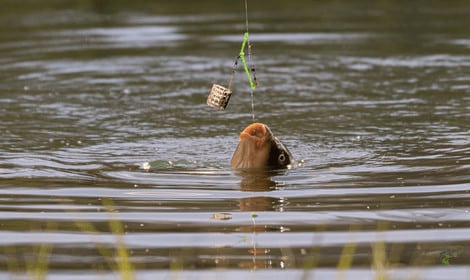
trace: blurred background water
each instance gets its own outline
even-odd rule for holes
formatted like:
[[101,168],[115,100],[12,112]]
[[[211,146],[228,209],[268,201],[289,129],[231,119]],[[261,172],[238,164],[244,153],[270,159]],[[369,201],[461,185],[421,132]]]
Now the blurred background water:
[[[236,74],[231,101],[225,112],[214,111],[204,103],[213,83],[227,84],[245,32],[244,1],[107,1],[3,0],[0,15],[0,276],[6,279],[36,279],[37,275],[53,279],[110,279],[121,278],[117,264],[123,261],[118,249],[125,247],[135,279],[186,278],[190,279],[257,277],[304,279],[448,279],[470,278],[470,19],[470,1],[248,1],[251,43],[259,85],[254,94],[256,120],[267,124],[297,159],[294,168],[285,172],[245,177],[230,170],[229,161],[238,141],[238,133],[252,121],[250,89],[242,68]],[[112,221],[119,221],[124,235],[112,230]]]

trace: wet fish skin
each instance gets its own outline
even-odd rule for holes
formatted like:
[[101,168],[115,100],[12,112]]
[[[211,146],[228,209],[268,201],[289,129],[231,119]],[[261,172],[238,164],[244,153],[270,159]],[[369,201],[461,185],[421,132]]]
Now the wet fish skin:
[[252,123],[241,132],[239,137],[240,141],[233,155],[231,162],[231,167],[234,169],[286,169],[292,164],[293,160],[292,155],[285,145],[276,137],[273,134],[270,128],[266,125],[262,123]]

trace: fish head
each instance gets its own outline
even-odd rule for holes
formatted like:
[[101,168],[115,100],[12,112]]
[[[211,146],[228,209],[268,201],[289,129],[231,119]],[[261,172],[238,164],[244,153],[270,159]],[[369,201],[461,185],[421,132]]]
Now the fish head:
[[231,161],[231,167],[235,169],[280,169],[287,168],[292,162],[292,155],[288,150],[273,134],[267,125],[260,123],[253,123],[246,127],[240,134],[239,139],[239,143],[235,151]]

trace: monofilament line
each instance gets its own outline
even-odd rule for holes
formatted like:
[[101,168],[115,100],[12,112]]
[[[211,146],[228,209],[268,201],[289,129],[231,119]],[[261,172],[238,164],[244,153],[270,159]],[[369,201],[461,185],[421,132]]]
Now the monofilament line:
[[[254,91],[252,87],[250,87],[251,99],[252,118],[253,121],[255,121],[254,102]],[[245,7],[245,11],[246,29],[246,33],[250,32],[249,31],[248,14],[247,0],[244,1]],[[251,51],[251,45],[249,41],[248,42],[248,58],[251,70],[255,68],[252,66]]]
[[254,105],[254,97],[253,90],[251,90],[251,100],[252,104],[251,102],[252,108],[252,120],[255,121]]
[[245,10],[246,26],[246,32],[249,32],[248,27],[248,11],[247,4],[247,0],[245,0]]

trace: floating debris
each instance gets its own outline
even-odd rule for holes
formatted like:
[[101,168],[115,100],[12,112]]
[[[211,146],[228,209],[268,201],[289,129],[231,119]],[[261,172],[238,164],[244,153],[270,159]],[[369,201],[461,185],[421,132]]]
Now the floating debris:
[[212,219],[219,220],[228,220],[232,219],[232,214],[228,213],[215,213],[212,215]]
[[142,169],[146,170],[150,170],[151,166],[149,162],[144,162],[141,166]]

